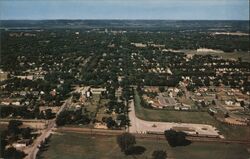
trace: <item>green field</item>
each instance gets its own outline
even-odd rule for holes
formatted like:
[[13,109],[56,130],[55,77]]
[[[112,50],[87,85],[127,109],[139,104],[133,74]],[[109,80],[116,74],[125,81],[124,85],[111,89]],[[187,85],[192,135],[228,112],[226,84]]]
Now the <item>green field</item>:
[[235,139],[250,140],[250,127],[234,126],[226,125],[221,123],[215,119],[206,112],[195,112],[181,111],[163,110],[149,109],[145,108],[140,105],[140,99],[138,94],[136,90],[135,93],[135,106],[136,116],[141,119],[149,121],[153,121],[174,122],[181,122],[190,123],[205,124],[209,124],[215,126],[226,138],[231,139]]
[[[109,158],[118,159],[134,159],[134,156],[125,156],[120,150],[116,143],[116,137],[104,137],[98,136],[92,137],[87,135],[75,133],[64,133],[61,135],[53,135],[49,143],[48,150],[44,151],[39,158],[48,159],[106,159],[111,159]],[[246,159],[250,156],[245,146],[235,144],[199,143],[193,143],[190,145],[185,147],[181,147],[171,148],[165,140],[153,140],[137,139],[137,145],[145,147],[146,151],[141,155],[136,156],[135,158],[140,159],[151,158],[151,155],[154,150],[164,150],[168,153],[168,158],[183,159],[237,159]]]

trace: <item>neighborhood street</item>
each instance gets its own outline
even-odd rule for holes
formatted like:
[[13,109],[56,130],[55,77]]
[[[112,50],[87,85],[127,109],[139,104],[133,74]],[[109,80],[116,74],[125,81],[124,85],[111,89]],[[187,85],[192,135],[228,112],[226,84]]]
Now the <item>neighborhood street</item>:
[[[43,131],[42,130],[42,134],[35,140],[34,139],[34,143],[30,146],[32,147],[26,147],[28,148],[24,150],[27,155],[25,158],[26,159],[36,159],[37,154],[39,150],[39,146],[40,146],[42,142],[44,142],[46,138],[48,138],[51,134],[54,127],[55,129],[56,125],[56,118],[54,119],[49,121],[47,128]],[[56,115],[57,116],[67,107],[69,106],[67,105],[70,105],[72,98],[72,96],[65,101],[65,102],[60,108]]]

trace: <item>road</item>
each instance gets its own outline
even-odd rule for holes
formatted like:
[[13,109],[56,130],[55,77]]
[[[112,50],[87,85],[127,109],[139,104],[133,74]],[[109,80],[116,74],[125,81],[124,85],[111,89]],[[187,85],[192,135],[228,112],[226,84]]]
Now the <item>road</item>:
[[[49,120],[48,125],[46,129],[42,131],[42,134],[35,140],[34,141],[32,145],[30,146],[32,147],[26,147],[28,148],[23,151],[28,155],[24,158],[27,159],[36,159],[37,154],[39,150],[39,148],[38,148],[41,144],[41,143],[45,141],[45,139],[49,137],[51,135],[52,131],[56,126],[56,118],[52,120]],[[72,100],[72,96],[69,98],[68,98],[60,108],[56,115],[56,117],[67,107],[69,106]]]
[[[17,120],[22,121],[23,125],[24,126],[25,126],[35,129],[42,129],[46,128],[48,121],[46,120],[28,119],[19,119]],[[10,120],[14,120],[12,119],[0,119],[0,124],[3,124],[8,125]]]
[[224,137],[220,136],[218,130],[214,127],[210,125],[202,124],[183,123],[165,122],[158,122],[148,121],[142,120],[136,117],[135,110],[134,102],[133,100],[129,103],[130,105],[129,118],[131,122],[131,126],[129,128],[129,132],[132,133],[143,133],[141,134],[150,133],[162,133],[166,130],[173,128],[178,128],[185,129],[185,132],[191,135],[197,134],[200,136],[219,137],[223,138]]

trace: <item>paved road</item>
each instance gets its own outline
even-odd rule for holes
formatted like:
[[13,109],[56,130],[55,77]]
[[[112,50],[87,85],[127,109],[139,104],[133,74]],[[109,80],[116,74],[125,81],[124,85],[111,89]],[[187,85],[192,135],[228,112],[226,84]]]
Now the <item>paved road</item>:
[[156,133],[162,133],[166,130],[175,127],[192,130],[193,131],[187,131],[187,133],[192,134],[197,134],[197,133],[202,136],[209,136],[218,137],[219,135],[218,130],[214,127],[210,125],[200,124],[184,123],[164,122],[158,122],[148,121],[142,120],[136,117],[134,105],[134,101],[130,101],[130,105],[129,118],[131,122],[131,126],[129,128],[129,132],[132,133],[151,133],[149,132]]
[[[45,139],[51,135],[53,128],[57,127],[56,126],[56,118],[54,119],[49,121],[48,125],[46,129],[42,131],[42,134],[35,140],[34,141],[32,145],[30,146],[32,147],[26,147],[28,148],[23,151],[28,155],[24,158],[27,159],[36,159],[37,154],[39,150],[39,148],[38,148],[41,144],[41,143],[45,141]],[[60,108],[56,115],[56,117],[67,107],[69,106],[72,100],[72,97],[71,97],[69,98],[68,98]]]

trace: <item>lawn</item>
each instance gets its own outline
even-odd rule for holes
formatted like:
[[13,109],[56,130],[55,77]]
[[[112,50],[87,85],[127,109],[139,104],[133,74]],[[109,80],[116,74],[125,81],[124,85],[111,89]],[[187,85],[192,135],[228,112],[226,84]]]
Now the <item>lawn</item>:
[[[109,158],[118,159],[133,159],[133,156],[125,156],[120,150],[116,143],[116,137],[106,137],[98,136],[92,137],[87,135],[75,133],[68,133],[70,132],[59,135],[53,135],[50,141],[48,150],[44,151],[39,158],[48,159],[86,159],[111,159]],[[184,147],[177,147],[173,148],[169,146],[165,140],[153,140],[137,139],[137,145],[145,147],[146,151],[141,155],[136,156],[137,159],[141,159],[150,158],[153,151],[156,150],[165,150],[167,153],[169,158],[184,159],[212,159],[210,158],[217,159],[247,159],[249,156],[245,146],[234,144],[194,143],[188,146]]]
[[116,117],[116,115],[109,114],[105,112],[106,106],[105,105],[110,101],[107,99],[101,99],[100,101],[100,105],[99,103],[97,110],[98,109],[96,116],[96,120],[101,121],[102,121],[102,118],[105,117],[113,117],[114,120]]
[[135,91],[135,104],[136,116],[141,119],[151,121],[175,122],[195,123],[202,124],[209,124],[215,126],[226,138],[231,139],[235,139],[250,140],[250,127],[235,126],[227,125],[221,123],[215,119],[206,112],[195,112],[181,111],[163,110],[149,109],[145,108],[140,105],[140,99],[138,95],[137,91]]
[[47,159],[75,159],[100,158],[100,157],[109,159],[108,158],[110,157],[110,153],[114,152],[115,153],[111,155],[115,158],[119,158],[123,154],[117,153],[119,149],[115,143],[115,138],[106,137],[104,138],[100,137],[98,138],[75,133],[63,133],[63,135],[53,135],[49,144],[49,147],[47,151],[43,152],[40,158]]
[[88,100],[88,102],[86,102],[85,107],[86,107],[88,111],[95,113],[96,113],[98,104],[99,104],[100,96],[101,95],[98,95],[94,94],[92,99]]

